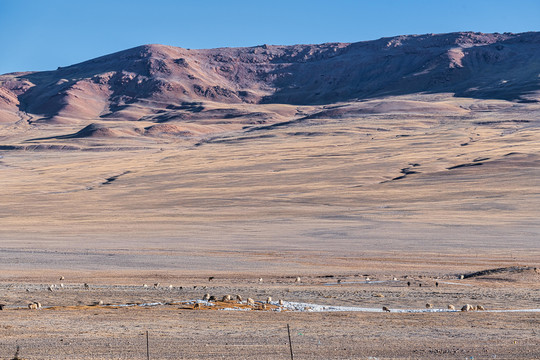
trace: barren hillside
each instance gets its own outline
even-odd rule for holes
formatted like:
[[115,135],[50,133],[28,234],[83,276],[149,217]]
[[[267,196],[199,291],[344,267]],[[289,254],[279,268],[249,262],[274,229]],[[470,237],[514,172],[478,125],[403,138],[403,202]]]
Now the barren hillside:
[[539,100],[540,33],[504,34],[465,33],[399,36],[349,44],[331,43],[316,45],[273,46],[265,45],[247,48],[225,48],[205,50],[193,50],[160,45],[144,45],[52,71],[5,74],[0,77],[0,123],[14,123],[22,118],[30,122],[75,123],[102,120],[147,120],[154,123],[195,121],[205,119],[244,119],[248,123],[269,123],[295,115],[294,111],[281,112],[244,105],[257,104],[320,105],[386,96],[419,93],[451,93],[462,97],[524,101]]

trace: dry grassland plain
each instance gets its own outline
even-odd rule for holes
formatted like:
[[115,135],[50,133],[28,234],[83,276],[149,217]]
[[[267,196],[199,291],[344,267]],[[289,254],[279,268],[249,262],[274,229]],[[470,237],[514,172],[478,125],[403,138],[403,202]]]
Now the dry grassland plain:
[[[209,121],[182,125],[187,129],[200,131],[197,136],[148,138],[128,134],[72,138],[60,136],[79,132],[81,125],[7,124],[0,126],[0,302],[6,304],[0,318],[0,359],[12,357],[18,344],[27,359],[143,359],[146,355],[145,331],[149,330],[152,359],[200,358],[285,359],[289,357],[286,324],[290,323],[295,354],[298,359],[427,358],[540,358],[540,314],[536,312],[442,312],[438,313],[221,311],[186,309],[174,302],[200,298],[207,292],[213,295],[237,294],[260,301],[269,296],[286,301],[371,308],[424,309],[427,302],[444,309],[447,305],[482,304],[489,310],[528,310],[540,307],[540,246],[540,129],[538,104],[458,98],[441,94],[391,97],[364,102],[336,104],[347,107],[346,115],[324,117],[324,107],[299,107],[294,111],[320,115],[242,129],[241,123]],[[107,304],[166,302],[173,304],[150,307],[84,306],[100,300]],[[510,268],[517,269],[460,280],[459,275],[487,269]],[[34,312],[24,308],[32,301],[40,301],[45,308]],[[291,105],[258,105],[287,113]],[[62,281],[64,288],[46,289]]]

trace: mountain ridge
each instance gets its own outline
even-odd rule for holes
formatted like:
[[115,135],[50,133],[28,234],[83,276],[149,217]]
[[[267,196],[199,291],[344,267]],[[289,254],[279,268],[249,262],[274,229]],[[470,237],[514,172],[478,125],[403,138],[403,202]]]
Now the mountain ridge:
[[32,114],[33,121],[56,123],[98,119],[137,120],[144,119],[162,123],[169,113],[169,119],[193,118],[192,104],[207,102],[222,104],[261,104],[320,105],[388,96],[418,93],[452,93],[456,96],[486,99],[501,99],[515,101],[540,101],[540,32],[492,34],[459,32],[446,34],[404,35],[354,43],[331,43],[308,45],[263,45],[239,48],[190,49],[154,44],[135,47],[50,71],[13,73],[0,75],[0,122],[14,122],[19,119],[18,112]]

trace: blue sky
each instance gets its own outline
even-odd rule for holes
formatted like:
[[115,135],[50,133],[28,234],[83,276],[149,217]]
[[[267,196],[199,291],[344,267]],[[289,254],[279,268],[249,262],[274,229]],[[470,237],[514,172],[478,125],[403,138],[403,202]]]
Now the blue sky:
[[296,44],[334,42],[353,42],[405,34],[441,33],[458,31],[507,32],[540,31],[540,0],[449,0],[346,0],[230,1],[102,0],[0,0],[0,73],[17,71],[54,69],[120,50],[144,44],[156,43],[191,48],[251,46],[262,44]]

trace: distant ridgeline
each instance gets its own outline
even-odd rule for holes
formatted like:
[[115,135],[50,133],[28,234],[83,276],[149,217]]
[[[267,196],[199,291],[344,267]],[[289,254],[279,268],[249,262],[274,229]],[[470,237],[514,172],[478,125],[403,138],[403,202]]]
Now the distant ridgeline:
[[15,73],[0,76],[0,123],[19,122],[21,112],[29,115],[32,121],[59,122],[71,119],[109,119],[136,120],[157,114],[156,122],[166,122],[168,117],[189,118],[202,109],[200,104],[207,102],[234,104],[276,103],[302,105],[316,105],[393,95],[417,93],[452,93],[457,96],[487,99],[501,99],[525,102],[538,101],[540,97],[540,32],[489,34],[464,32],[445,34],[410,35],[355,43],[331,43],[316,45],[273,46],[265,45],[246,48],[225,48],[202,50],[193,50],[161,45],[144,45],[52,71]]

